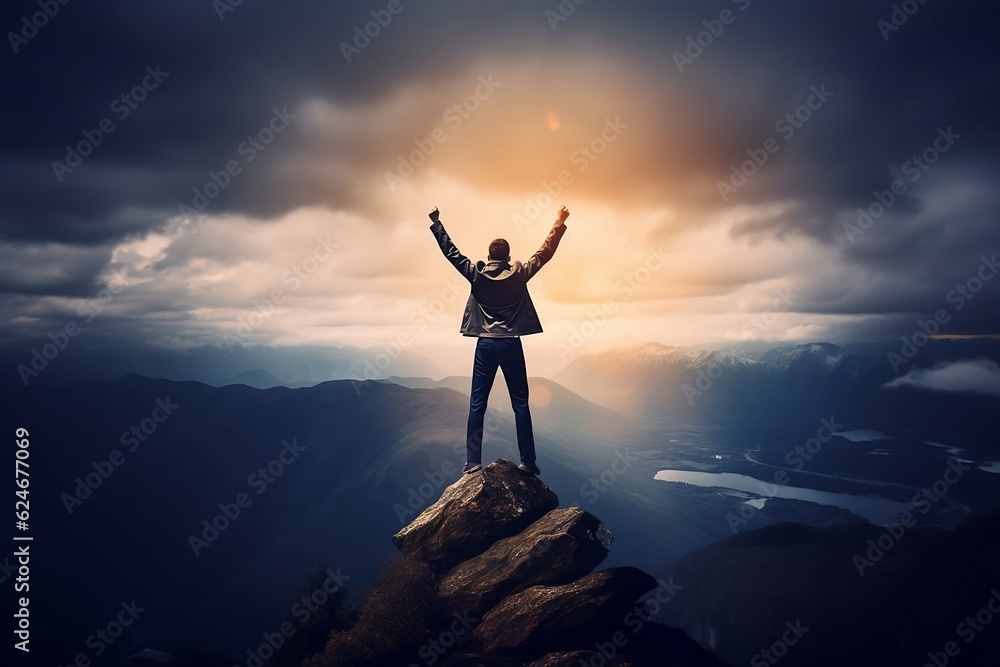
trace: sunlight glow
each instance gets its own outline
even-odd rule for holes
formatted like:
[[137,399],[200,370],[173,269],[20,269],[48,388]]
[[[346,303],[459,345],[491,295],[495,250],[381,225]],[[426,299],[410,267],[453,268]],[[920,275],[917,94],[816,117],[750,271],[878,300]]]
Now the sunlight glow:
[[546,110],[546,117],[547,127],[552,131],[558,131],[560,127],[560,120],[557,113],[551,108]]
[[552,393],[550,388],[543,384],[536,384],[530,388],[529,399],[529,406],[539,408],[546,407],[552,400]]

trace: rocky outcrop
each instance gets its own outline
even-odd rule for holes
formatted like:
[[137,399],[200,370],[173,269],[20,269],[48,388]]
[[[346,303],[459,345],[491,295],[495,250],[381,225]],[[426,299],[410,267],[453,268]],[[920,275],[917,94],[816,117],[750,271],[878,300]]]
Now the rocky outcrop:
[[535,585],[553,585],[567,583],[590,572],[606,558],[612,539],[610,532],[595,516],[579,508],[554,509],[518,534],[498,541],[483,553],[455,567],[442,579],[438,591],[441,601],[448,612],[465,611],[480,617],[507,596]]
[[585,628],[595,627],[603,621],[621,621],[632,605],[640,596],[656,587],[657,583],[650,575],[630,566],[591,573],[571,583],[558,586],[535,586],[508,597],[487,614],[473,633],[482,641],[485,652],[508,651],[518,649],[547,647],[568,648]]
[[516,534],[557,506],[558,500],[554,492],[536,476],[519,470],[514,464],[499,458],[479,472],[464,476],[447,488],[439,499],[393,537],[394,544],[404,555],[442,569],[482,553],[497,540]]
[[613,536],[597,517],[577,507],[557,509],[558,499],[545,483],[501,458],[479,472],[464,476],[445,490],[440,499],[392,538],[405,557],[428,564],[435,573],[429,582],[427,604],[439,620],[439,632],[433,631],[422,647],[414,647],[416,655],[431,654],[439,667],[479,665],[483,667],[556,667],[585,664],[625,667],[717,666],[721,664],[680,632],[650,621],[639,598],[658,585],[652,577],[636,568],[620,567],[594,572],[594,568],[607,557]]

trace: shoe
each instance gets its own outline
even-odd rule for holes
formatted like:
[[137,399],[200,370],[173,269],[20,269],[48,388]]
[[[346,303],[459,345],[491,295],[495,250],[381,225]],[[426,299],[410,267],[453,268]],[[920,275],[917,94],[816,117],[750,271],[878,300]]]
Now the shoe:
[[518,466],[518,469],[523,471],[528,472],[536,476],[541,474],[541,472],[537,465],[531,464],[522,464]]
[[482,465],[480,464],[467,463],[463,469],[463,474],[470,474],[478,471],[482,469]]

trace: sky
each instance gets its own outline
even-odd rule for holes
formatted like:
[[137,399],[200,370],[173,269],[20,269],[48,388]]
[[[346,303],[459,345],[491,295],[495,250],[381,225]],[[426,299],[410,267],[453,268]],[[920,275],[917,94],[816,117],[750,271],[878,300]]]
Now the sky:
[[70,336],[74,355],[109,348],[126,352],[314,346],[408,349],[455,373],[471,364],[470,342],[457,333],[469,288],[434,244],[427,215],[434,206],[460,251],[482,260],[493,237],[508,238],[514,259],[526,260],[541,245],[561,205],[569,207],[568,229],[554,258],[529,284],[546,333],[530,340],[529,365],[553,373],[580,354],[650,341],[704,348],[756,344],[896,342],[921,330],[949,336],[999,335],[998,223],[997,42],[993,33],[1000,9],[992,2],[580,1],[509,2],[402,0],[367,2],[184,0],[167,3],[44,3],[17,0],[3,8],[4,137],[0,154],[0,345],[20,364],[45,343]]

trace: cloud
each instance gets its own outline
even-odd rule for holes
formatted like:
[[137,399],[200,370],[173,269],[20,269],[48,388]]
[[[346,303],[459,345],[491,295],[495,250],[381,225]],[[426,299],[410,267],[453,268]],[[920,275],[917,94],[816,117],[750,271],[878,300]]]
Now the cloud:
[[923,389],[956,393],[974,393],[1000,397],[1000,367],[995,360],[988,359],[979,359],[944,363],[929,369],[915,369],[903,376],[886,383],[883,388],[913,387]]
[[[532,284],[547,330],[563,337],[605,301],[621,307],[599,334],[610,338],[633,334],[679,344],[746,337],[745,323],[769,308],[778,289],[790,287],[797,298],[766,332],[773,339],[896,340],[943,307],[950,318],[942,334],[996,333],[1000,280],[987,282],[960,310],[947,300],[950,290],[973,279],[982,255],[995,253],[1000,141],[988,100],[996,93],[996,3],[927,4],[886,42],[875,25],[890,9],[870,3],[749,3],[699,57],[679,72],[672,57],[719,12],[700,3],[586,3],[553,28],[537,3],[411,2],[348,64],[340,46],[371,18],[371,8],[352,3],[243,3],[221,21],[209,3],[181,0],[160,6],[111,0],[94,5],[70,5],[10,60],[5,73],[20,102],[0,107],[4,127],[17,129],[0,150],[0,339],[28,348],[94,298],[117,270],[128,276],[127,287],[86,330],[137,345],[180,340],[186,345],[215,343],[273,289],[286,289],[286,299],[252,334],[261,344],[390,341],[416,321],[443,340],[455,334],[462,299],[429,319],[422,314],[451,290],[448,269],[426,231],[425,210],[438,204],[455,240],[467,255],[481,257],[490,238],[505,235],[522,259],[539,247],[555,209],[564,202],[574,211],[560,257]],[[50,165],[106,115],[116,124],[80,167],[57,182]],[[726,202],[715,185],[770,136],[780,137],[780,149]],[[183,226],[176,213],[233,159],[241,169],[211,202],[199,224]],[[906,191],[852,244],[843,231],[896,178],[906,179]],[[328,232],[343,245],[294,291],[284,277]],[[140,82],[149,65],[170,73],[125,119],[114,115],[111,101]],[[774,124],[823,86],[834,94],[791,136],[780,136]],[[917,179],[903,168],[948,126],[961,136]],[[251,161],[237,148],[285,108],[296,117]],[[437,131],[442,131],[402,185],[390,189],[386,177]],[[650,252],[663,250],[670,258],[646,280]],[[546,190],[564,170],[573,179],[552,198]],[[511,222],[533,208],[541,212],[523,229]],[[12,5],[5,25],[17,26],[23,11]],[[641,289],[615,290],[620,281],[636,278]]]

